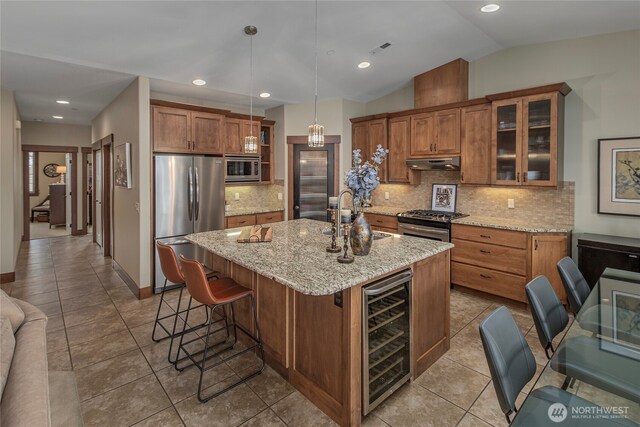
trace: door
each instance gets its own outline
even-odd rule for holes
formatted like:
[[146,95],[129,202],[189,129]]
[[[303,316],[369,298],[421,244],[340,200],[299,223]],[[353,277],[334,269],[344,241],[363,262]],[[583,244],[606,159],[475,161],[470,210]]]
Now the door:
[[95,151],[95,163],[94,167],[95,185],[95,209],[94,211],[95,215],[94,226],[96,243],[102,248],[104,243],[103,238],[103,208],[102,204],[103,196],[103,173],[102,171],[103,167],[102,150],[100,149]]
[[155,180],[155,238],[161,238],[185,235],[193,232],[193,221],[194,217],[193,204],[195,193],[195,186],[193,166],[193,157],[189,155],[182,156],[178,155],[156,155],[154,168]]
[[[384,148],[388,148],[387,135],[387,119],[376,119],[368,122],[368,138],[367,136],[368,150],[367,157],[363,157],[363,161],[368,161],[376,150],[378,145],[380,145]],[[387,162],[383,162],[379,167],[379,177],[381,182],[387,182]]]
[[523,110],[524,115],[523,128],[522,182],[538,186],[557,186],[557,113],[558,93],[541,95],[523,98]]
[[[363,161],[369,158],[368,148],[368,122],[361,122],[352,124],[352,150],[360,149]],[[350,166],[352,161],[352,157],[350,160]]]
[[413,115],[411,118],[411,157],[423,157],[434,154],[435,137],[434,122],[434,113],[425,113],[423,114]]
[[224,160],[220,157],[204,157],[198,156],[193,159],[194,165],[193,171],[194,179],[194,232],[200,232],[224,229],[224,203],[225,199],[224,188],[225,184],[224,179]]
[[183,152],[191,150],[190,139],[189,111],[174,108],[162,107],[153,107],[153,137],[154,151],[171,152]]
[[294,219],[305,218],[327,221],[328,196],[334,196],[334,144],[327,144],[323,147],[317,148],[312,148],[304,144],[295,144],[294,149]]
[[566,295],[557,267],[558,261],[567,256],[568,248],[567,239],[567,235],[533,235],[532,240],[531,275],[530,280],[542,274],[547,277],[559,299],[566,304],[567,300]]
[[388,182],[393,183],[412,183],[412,173],[406,163],[406,161],[409,157],[410,151],[411,123],[410,116],[389,119],[389,137],[388,146],[389,150],[387,162],[388,164]]
[[243,154],[243,145],[241,141],[241,120],[239,119],[225,118],[225,133],[226,137],[224,141],[224,150],[225,154]]
[[224,116],[216,114],[192,111],[190,115],[191,129],[191,148],[195,153],[208,154],[223,154]]
[[436,112],[435,116],[436,136],[435,143],[433,151],[438,154],[460,154],[460,109],[456,108],[456,109],[445,110]]
[[493,103],[492,114],[492,184],[503,185],[520,185],[521,165],[520,167],[522,128],[522,100],[507,100]]
[[491,180],[491,108],[488,104],[474,107],[462,108],[461,114],[461,182],[467,184],[490,184]]

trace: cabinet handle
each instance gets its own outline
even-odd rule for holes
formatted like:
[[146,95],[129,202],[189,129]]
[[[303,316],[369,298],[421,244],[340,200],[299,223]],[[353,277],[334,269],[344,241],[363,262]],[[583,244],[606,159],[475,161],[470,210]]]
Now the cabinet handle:
[[480,277],[487,279],[491,279],[492,277],[488,275],[482,274],[480,274]]
[[534,242],[534,250],[537,250],[538,248],[538,242],[536,239]]
[[461,182],[464,182],[464,173],[465,172],[461,171]]
[[522,177],[524,183],[528,182],[527,181],[527,173],[525,172],[523,172]]
[[240,224],[242,224],[246,223],[246,221],[239,221]]
[[383,221],[378,219],[378,220],[375,221],[378,223],[383,223]]
[[628,257],[630,258],[637,259],[639,258],[638,255],[629,254]]
[[429,151],[432,152],[433,150],[433,144],[430,144]]
[[517,172],[516,177],[517,175],[517,182],[520,182],[520,172]]
[[190,141],[187,141],[187,149],[190,150],[191,150],[191,145]]
[[492,236],[488,235],[481,234],[480,237],[485,238],[486,238],[490,239],[491,237]]
[[435,143],[434,146],[434,151],[438,152],[437,151],[437,143]]
[[491,252],[491,251],[483,249],[481,249],[480,252],[486,254],[490,254]]

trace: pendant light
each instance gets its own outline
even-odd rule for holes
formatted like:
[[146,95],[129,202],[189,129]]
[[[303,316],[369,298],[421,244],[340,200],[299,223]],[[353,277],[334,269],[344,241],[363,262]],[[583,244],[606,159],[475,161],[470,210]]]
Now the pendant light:
[[317,119],[317,109],[318,87],[318,50],[317,46],[318,32],[318,0],[316,0],[315,3],[315,85],[314,108],[314,124],[308,126],[308,147],[324,147],[324,126],[318,124]]
[[252,40],[254,35],[257,34],[257,27],[249,25],[243,28],[245,33],[250,36],[250,135],[244,138],[244,149],[245,153],[249,153],[254,154],[258,152],[257,137],[253,135],[253,64],[253,44]]

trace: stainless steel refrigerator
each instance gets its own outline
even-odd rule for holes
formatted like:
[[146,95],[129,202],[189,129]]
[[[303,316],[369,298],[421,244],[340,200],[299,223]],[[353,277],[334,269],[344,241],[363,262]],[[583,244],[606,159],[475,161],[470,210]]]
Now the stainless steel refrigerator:
[[154,163],[154,200],[155,212],[154,235],[155,269],[155,293],[161,292],[166,279],[161,270],[155,241],[172,245],[177,257],[182,253],[185,257],[198,259],[207,265],[206,252],[187,242],[184,237],[190,233],[224,229],[224,160],[220,157],[181,155],[165,155],[157,154]]

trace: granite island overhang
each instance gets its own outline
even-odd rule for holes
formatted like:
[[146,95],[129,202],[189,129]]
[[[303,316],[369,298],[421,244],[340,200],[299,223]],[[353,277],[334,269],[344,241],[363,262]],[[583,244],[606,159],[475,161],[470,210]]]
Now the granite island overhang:
[[[411,375],[414,380],[449,349],[449,317],[450,251],[452,244],[398,235],[374,241],[370,255],[356,258],[352,264],[341,264],[336,261],[337,254],[324,251],[331,238],[321,233],[328,228],[328,223],[304,219],[271,224],[274,239],[267,243],[236,243],[241,229],[221,230],[188,235],[187,239],[210,253],[207,265],[253,290],[256,298],[257,310],[267,363],[335,421],[344,426],[360,426],[362,415],[362,287],[406,269],[412,269],[411,298]],[[238,303],[235,309],[237,322],[252,330],[252,314],[248,303]]]

